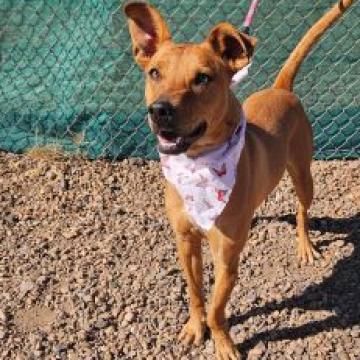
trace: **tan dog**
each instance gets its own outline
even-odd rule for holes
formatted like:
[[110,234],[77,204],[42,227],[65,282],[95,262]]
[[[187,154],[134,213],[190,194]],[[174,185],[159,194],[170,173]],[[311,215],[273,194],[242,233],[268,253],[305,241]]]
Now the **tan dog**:
[[[260,91],[250,96],[242,106],[248,123],[245,145],[237,168],[238,176],[229,201],[225,209],[209,231],[202,231],[194,225],[184,209],[182,199],[171,184],[166,184],[166,207],[169,219],[176,235],[179,256],[187,282],[190,301],[190,317],[179,337],[186,343],[200,343],[203,338],[205,323],[210,327],[218,359],[236,359],[239,355],[227,331],[224,310],[237,276],[239,255],[246,242],[251,221],[255,210],[275,187],[287,169],[293,181],[299,201],[297,217],[298,251],[300,260],[312,263],[317,254],[309,240],[307,211],[313,199],[313,182],[310,170],[313,149],[312,130],[300,101],[291,91],[294,78],[303,60],[314,43],[354,1],[344,0],[338,3],[311,28],[295,49],[278,75],[273,88]],[[172,42],[169,30],[164,20],[155,8],[145,3],[135,2],[125,5],[124,10],[128,20],[135,60],[146,73],[145,97],[149,112],[149,124],[159,140],[159,151],[173,155],[184,152],[193,157],[221,145],[232,135],[240,120],[241,106],[229,88],[230,80],[234,73],[249,63],[256,43],[254,38],[239,32],[230,24],[222,23],[213,28],[205,41],[199,44],[176,44]],[[209,241],[215,268],[215,283],[212,298],[206,318],[204,299],[202,293],[202,273],[201,242],[204,238]]]

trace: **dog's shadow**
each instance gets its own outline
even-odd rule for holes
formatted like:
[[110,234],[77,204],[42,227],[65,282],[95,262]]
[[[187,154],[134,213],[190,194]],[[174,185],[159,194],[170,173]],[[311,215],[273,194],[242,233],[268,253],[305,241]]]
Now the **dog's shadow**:
[[[244,355],[260,341],[264,342],[303,338],[333,329],[345,329],[360,324],[360,217],[360,212],[351,218],[312,218],[310,222],[310,229],[322,232],[330,232],[338,234],[346,234],[344,242],[353,244],[353,251],[351,255],[338,261],[333,270],[332,274],[321,283],[309,286],[302,294],[288,298],[280,302],[272,301],[261,307],[255,308],[244,314],[232,316],[229,320],[230,326],[243,323],[248,318],[259,315],[265,315],[277,310],[300,308],[306,310],[328,310],[334,314],[323,320],[311,321],[298,327],[284,327],[280,329],[276,328],[260,332],[238,345],[238,350]],[[295,224],[295,216],[287,215],[277,219]],[[316,244],[317,246],[328,245],[328,241]]]

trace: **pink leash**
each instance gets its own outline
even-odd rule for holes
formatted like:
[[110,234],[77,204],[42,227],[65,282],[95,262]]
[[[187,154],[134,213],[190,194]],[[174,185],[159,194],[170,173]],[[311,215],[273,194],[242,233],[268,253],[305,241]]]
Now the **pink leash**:
[[252,25],[253,18],[260,0],[252,0],[250,7],[246,16],[245,20],[243,24],[244,27],[243,32],[246,32],[244,33],[249,34],[251,23]]

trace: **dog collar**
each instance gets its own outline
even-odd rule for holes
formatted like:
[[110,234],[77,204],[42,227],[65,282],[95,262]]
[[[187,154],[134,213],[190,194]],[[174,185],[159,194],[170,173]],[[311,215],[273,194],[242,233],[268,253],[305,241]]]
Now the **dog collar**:
[[242,114],[239,125],[228,141],[216,149],[194,158],[189,157],[185,154],[175,155],[170,155],[160,154],[160,158],[163,172],[165,177],[176,189],[179,193],[184,203],[185,209],[195,224],[203,230],[210,230],[214,223],[225,207],[229,200],[236,178],[237,166],[245,141],[246,119]]

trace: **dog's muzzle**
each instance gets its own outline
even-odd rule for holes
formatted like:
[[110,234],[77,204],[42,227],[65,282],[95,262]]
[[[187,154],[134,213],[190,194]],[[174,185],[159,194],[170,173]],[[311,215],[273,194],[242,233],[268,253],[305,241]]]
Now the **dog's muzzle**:
[[164,101],[157,101],[148,106],[148,113],[150,125],[151,128],[157,137],[158,141],[158,149],[160,153],[174,155],[186,152],[191,145],[205,133],[207,127],[206,122],[202,122],[192,131],[186,134],[182,134],[182,131],[178,129],[175,119],[176,109],[171,103]]

